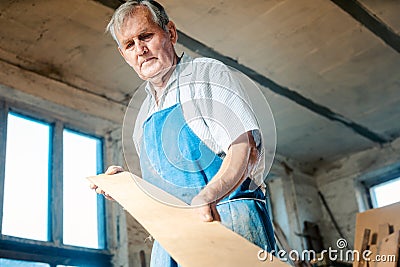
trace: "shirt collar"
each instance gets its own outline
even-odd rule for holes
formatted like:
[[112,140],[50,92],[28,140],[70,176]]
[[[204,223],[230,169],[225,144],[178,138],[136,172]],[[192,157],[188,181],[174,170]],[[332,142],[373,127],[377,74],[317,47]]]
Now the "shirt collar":
[[[187,76],[191,74],[193,68],[192,63],[193,65],[193,60],[190,56],[183,53],[176,67],[170,77],[165,87],[163,94],[164,95],[168,90],[171,86],[171,84],[177,80],[178,74],[181,77]],[[146,93],[151,96],[154,97],[154,93],[150,83],[148,81],[145,87]]]

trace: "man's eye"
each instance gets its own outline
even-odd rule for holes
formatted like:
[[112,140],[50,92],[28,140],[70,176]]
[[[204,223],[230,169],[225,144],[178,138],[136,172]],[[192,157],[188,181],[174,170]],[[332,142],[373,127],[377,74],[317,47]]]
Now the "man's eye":
[[127,42],[126,49],[132,48],[131,47],[135,44],[133,42],[129,42],[128,44]]
[[147,34],[143,35],[141,39],[145,41],[146,41],[150,40],[153,36],[153,34]]

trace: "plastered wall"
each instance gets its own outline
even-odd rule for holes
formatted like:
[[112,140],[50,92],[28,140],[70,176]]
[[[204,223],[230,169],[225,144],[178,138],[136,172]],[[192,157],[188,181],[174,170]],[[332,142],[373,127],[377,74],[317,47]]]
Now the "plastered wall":
[[[148,233],[130,214],[124,211],[123,218],[123,222],[120,222],[120,227],[124,227],[125,235],[120,237],[123,241],[127,248],[126,254],[123,258],[127,261],[124,266],[135,267],[140,267],[149,266],[152,243]],[[110,161],[108,165],[120,165],[125,169],[140,176],[140,169],[138,157],[133,148],[128,151],[123,149],[122,140],[122,127],[111,132],[108,136],[108,142],[111,146],[107,149],[111,155],[112,161]],[[130,161],[129,165],[126,161]]]
[[321,216],[321,207],[318,198],[318,193],[315,178],[300,171],[299,169],[292,166],[290,168],[284,160],[280,163],[276,163],[271,172],[272,176],[268,183],[274,221],[282,230],[291,249],[299,251],[307,249],[304,237],[304,221],[318,223]]
[[[364,211],[367,207],[363,193],[360,189],[359,184],[362,181],[378,179],[394,169],[398,169],[400,161],[400,139],[397,139],[392,142],[382,147],[378,146],[364,151],[359,152],[322,167],[315,175],[316,181],[318,188],[324,195],[329,206],[344,236],[347,240],[349,245],[353,248],[354,240],[356,213]],[[326,210],[322,209],[321,228],[324,234],[325,244],[334,246],[339,236],[330,219]]]
[[[396,139],[391,143],[356,153],[328,164],[322,164],[314,167],[317,171],[312,175],[303,173],[295,164],[286,163],[286,159],[281,159],[275,163],[268,182],[274,220],[282,229],[291,248],[300,251],[307,248],[303,233],[305,220],[318,224],[325,248],[331,247],[336,250],[336,243],[339,238],[346,238],[349,250],[354,247],[354,239],[356,214],[369,208],[366,198],[365,191],[359,184],[363,181],[374,181],[398,169],[400,165],[400,139]],[[322,194],[340,229],[342,236],[337,231],[318,193]]]

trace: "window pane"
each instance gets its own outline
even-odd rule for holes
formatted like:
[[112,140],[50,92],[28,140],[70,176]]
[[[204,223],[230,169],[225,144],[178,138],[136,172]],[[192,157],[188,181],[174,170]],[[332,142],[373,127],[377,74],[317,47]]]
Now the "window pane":
[[49,264],[33,262],[26,261],[22,261],[6,259],[0,259],[0,266],[5,267],[47,267],[51,266]]
[[2,234],[7,235],[39,240],[48,241],[48,193],[49,161],[49,149],[50,127],[49,125],[35,121],[10,113],[8,117],[7,140],[5,175],[3,218],[2,227]]
[[400,201],[400,178],[393,180],[375,186],[371,188],[371,194],[373,202],[373,204],[375,208],[384,206],[392,204]]
[[64,194],[63,203],[64,207],[63,212],[63,240],[64,244],[88,247],[93,248],[99,248],[98,231],[97,194],[89,188],[89,183],[85,177],[97,174],[99,160],[101,148],[101,143],[99,139],[86,136],[68,130],[64,130],[63,139],[64,137],[63,149],[64,173],[63,180]]

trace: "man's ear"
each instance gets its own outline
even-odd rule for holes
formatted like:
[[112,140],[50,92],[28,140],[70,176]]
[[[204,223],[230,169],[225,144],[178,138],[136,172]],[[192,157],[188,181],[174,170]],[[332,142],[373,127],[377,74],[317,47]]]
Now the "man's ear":
[[118,47],[117,47],[119,52],[121,56],[125,59],[124,53],[123,52],[120,47],[119,45]]
[[178,39],[177,30],[175,25],[174,22],[170,21],[169,21],[167,25],[167,28],[171,42],[175,45],[176,44]]

